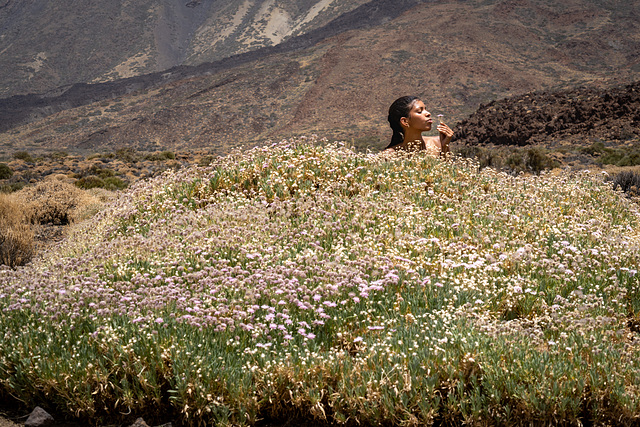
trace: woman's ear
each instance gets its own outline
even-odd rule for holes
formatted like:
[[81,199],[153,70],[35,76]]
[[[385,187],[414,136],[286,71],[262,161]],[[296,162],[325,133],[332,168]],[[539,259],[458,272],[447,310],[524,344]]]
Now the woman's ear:
[[403,128],[408,128],[409,126],[408,118],[406,117],[401,117],[400,119],[400,123]]

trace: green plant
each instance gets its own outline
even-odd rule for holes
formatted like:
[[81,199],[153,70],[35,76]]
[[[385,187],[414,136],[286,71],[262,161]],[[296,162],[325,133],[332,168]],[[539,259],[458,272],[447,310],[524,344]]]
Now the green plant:
[[468,146],[461,146],[456,148],[455,152],[464,157],[477,159],[481,168],[490,167],[498,169],[508,169],[513,172],[529,172],[538,173],[546,169],[552,169],[559,166],[559,162],[548,155],[548,151],[541,147],[490,147]]
[[581,148],[580,151],[587,154],[594,156],[602,155],[605,151],[605,147],[604,143],[600,141],[597,141],[593,143],[590,146]]
[[79,188],[85,189],[98,188],[104,188],[105,184],[104,180],[97,176],[93,175],[89,175],[76,180],[75,185]]
[[123,180],[119,177],[115,176],[111,174],[106,173],[100,176],[92,175],[85,176],[79,179],[74,184],[79,188],[85,189],[86,190],[96,188],[101,188],[112,191],[116,190],[120,190],[126,188],[128,184]]
[[139,160],[139,156],[136,150],[130,147],[123,147],[125,148],[120,148],[116,150],[115,154],[115,158],[116,158],[126,163],[135,163]]
[[622,148],[610,148],[605,150],[605,152],[600,156],[598,160],[603,164],[611,164],[619,166],[633,166],[640,165],[640,153],[637,149],[633,150],[626,149]]
[[6,179],[10,178],[13,174],[13,172],[11,168],[7,165],[3,163],[0,163],[0,179]]
[[115,171],[114,171],[99,164],[92,164],[86,171],[82,172],[80,177],[90,175],[94,175],[99,177],[103,179],[108,177],[112,177],[116,175]]
[[498,154],[503,148],[497,148],[493,149],[477,146],[470,146],[464,145],[455,147],[455,153],[463,157],[477,159],[480,168],[484,168],[488,167],[499,168],[503,167],[503,158]]
[[379,149],[384,149],[386,143],[382,142],[375,136],[360,136],[362,137],[352,138],[351,140],[351,144],[354,149],[358,151],[363,152]]
[[106,159],[112,159],[116,157],[114,153],[96,153],[89,155],[87,158],[87,160],[92,160],[101,158]]
[[533,173],[538,173],[546,169],[552,169],[559,166],[560,163],[548,155],[546,150],[540,147],[530,147],[525,150],[526,156],[526,165],[529,170],[535,172]]
[[65,151],[57,151],[52,153],[48,156],[52,159],[56,160],[60,160],[68,157],[69,155],[69,153]]
[[0,184],[0,193],[10,193],[18,191],[25,187],[27,183],[23,181],[16,181],[18,182],[14,182],[4,183]]
[[115,176],[111,176],[103,179],[103,187],[104,189],[113,191],[116,190],[121,190],[127,187],[128,184],[123,180],[119,177]]
[[600,164],[608,164],[620,166],[633,166],[640,165],[640,150],[637,146],[629,147],[606,147],[602,141],[596,141],[589,146],[579,149],[580,152],[594,156]]
[[198,161],[198,165],[202,167],[208,166],[214,161],[215,157],[216,156],[210,155],[206,155],[201,157],[200,158]]
[[297,139],[218,158],[208,168],[186,168],[139,182],[134,190],[123,192],[104,213],[74,228],[70,238],[23,269],[0,275],[0,391],[31,407],[43,403],[86,425],[127,424],[127,414],[159,414],[183,425],[251,425],[296,419],[299,424],[396,425],[592,424],[597,425],[634,424],[640,414],[637,379],[640,374],[640,349],[634,340],[640,317],[640,291],[637,205],[616,191],[598,174],[510,174],[478,166],[477,160],[435,158],[422,153],[359,154],[342,145]]
[[14,158],[22,160],[28,163],[33,163],[34,161],[33,157],[26,151],[18,151],[13,154]]
[[144,157],[145,160],[155,161],[159,161],[170,160],[175,159],[175,153],[171,151],[164,151],[162,152],[158,152],[146,154]]
[[511,170],[518,171],[526,169],[525,164],[525,158],[524,160],[523,155],[521,152],[517,152],[510,155],[509,156],[506,161],[506,164]]

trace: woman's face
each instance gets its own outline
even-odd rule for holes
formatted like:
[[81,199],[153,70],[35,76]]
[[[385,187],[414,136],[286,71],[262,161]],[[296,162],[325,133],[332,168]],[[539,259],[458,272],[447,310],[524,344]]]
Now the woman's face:
[[427,111],[425,106],[423,102],[417,99],[413,104],[408,116],[401,119],[401,123],[403,127],[412,128],[423,131],[427,131],[431,130],[432,124],[431,114]]

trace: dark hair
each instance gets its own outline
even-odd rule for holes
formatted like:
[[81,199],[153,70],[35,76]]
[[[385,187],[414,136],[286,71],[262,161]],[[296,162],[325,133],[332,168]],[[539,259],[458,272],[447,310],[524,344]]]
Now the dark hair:
[[389,108],[388,119],[390,126],[393,131],[393,133],[390,144],[385,148],[390,148],[402,143],[404,140],[404,136],[403,129],[400,123],[400,119],[403,117],[408,117],[414,102],[419,99],[418,97],[412,96],[403,96],[394,101]]

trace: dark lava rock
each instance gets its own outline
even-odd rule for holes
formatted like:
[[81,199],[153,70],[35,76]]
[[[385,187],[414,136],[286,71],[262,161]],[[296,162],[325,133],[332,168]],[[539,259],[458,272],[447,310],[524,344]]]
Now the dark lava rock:
[[468,145],[482,145],[486,144],[520,146],[535,144],[551,145],[560,140],[580,140],[625,141],[640,139],[640,81],[627,85],[608,89],[584,88],[555,92],[534,92],[481,105],[479,109],[467,119],[457,125],[455,139],[458,143]]

